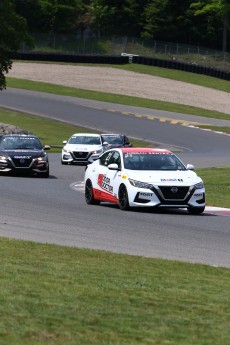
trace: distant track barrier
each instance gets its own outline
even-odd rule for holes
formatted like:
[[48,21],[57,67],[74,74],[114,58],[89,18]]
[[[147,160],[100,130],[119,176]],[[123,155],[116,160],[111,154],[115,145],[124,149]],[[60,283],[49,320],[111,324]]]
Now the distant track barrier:
[[230,72],[225,72],[225,71],[210,67],[207,67],[195,64],[182,62],[174,60],[167,60],[155,58],[146,57],[140,56],[136,56],[134,55],[132,59],[133,64],[134,63],[151,66],[156,66],[158,67],[171,69],[180,70],[188,72],[210,76],[226,80],[230,80]]
[[[125,55],[118,56],[98,55],[87,55],[71,54],[60,52],[47,52],[25,51],[18,51],[14,53],[13,52],[10,58],[14,60],[41,61],[52,62],[75,63],[110,64],[119,65],[131,63],[158,67],[163,68],[179,70],[188,72],[210,76],[225,80],[230,80],[230,72],[224,71],[223,70],[211,67],[207,67],[196,64],[183,62],[174,60],[161,59],[129,54]],[[132,58],[129,57],[132,55]]]
[[89,55],[69,54],[61,52],[40,52],[30,51],[24,52],[26,51],[19,51],[12,54],[10,58],[14,60],[40,61],[53,62],[76,63],[82,63],[105,64],[116,64],[120,65],[129,63],[129,56],[118,56],[96,55]]

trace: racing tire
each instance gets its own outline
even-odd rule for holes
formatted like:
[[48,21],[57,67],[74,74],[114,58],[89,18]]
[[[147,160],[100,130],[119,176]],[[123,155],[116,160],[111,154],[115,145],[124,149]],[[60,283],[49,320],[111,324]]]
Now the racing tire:
[[118,200],[119,208],[122,210],[129,210],[130,208],[129,204],[128,193],[126,187],[123,185],[121,185],[118,192]]
[[65,161],[61,160],[61,164],[64,165],[68,165],[68,162],[63,162]]
[[87,204],[95,205],[99,205],[100,203],[100,201],[94,198],[92,183],[89,179],[86,181],[85,188],[85,199]]
[[49,178],[49,169],[45,172],[40,174],[41,177],[44,178]]
[[205,206],[201,207],[191,207],[191,206],[187,208],[188,212],[193,215],[197,215],[203,213],[204,209],[205,211]]

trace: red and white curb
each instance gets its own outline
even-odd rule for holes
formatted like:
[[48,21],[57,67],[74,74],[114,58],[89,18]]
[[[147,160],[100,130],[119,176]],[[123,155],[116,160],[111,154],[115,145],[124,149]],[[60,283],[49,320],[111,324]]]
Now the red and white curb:
[[[230,216],[230,209],[228,208],[223,208],[211,206],[206,206],[205,209],[204,213],[209,214],[221,216]],[[74,190],[79,192],[84,193],[84,181],[79,181],[72,183],[70,186],[70,188]]]
[[228,208],[223,208],[210,206],[206,206],[205,209],[205,213],[207,213],[215,215],[226,216],[230,216],[230,209]]

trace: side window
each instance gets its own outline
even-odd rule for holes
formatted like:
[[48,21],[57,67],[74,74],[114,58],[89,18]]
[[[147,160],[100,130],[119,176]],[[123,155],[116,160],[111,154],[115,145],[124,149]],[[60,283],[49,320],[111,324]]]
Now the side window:
[[124,137],[124,142],[125,144],[129,144],[129,140],[125,135]]
[[109,166],[107,165],[111,163],[109,163],[110,161],[111,156],[112,158],[113,152],[106,152],[105,154],[101,156],[100,160],[100,164],[104,166]]
[[119,166],[117,167],[120,167],[121,161],[121,160],[119,152],[115,151],[112,156],[109,162],[109,164],[115,163]]

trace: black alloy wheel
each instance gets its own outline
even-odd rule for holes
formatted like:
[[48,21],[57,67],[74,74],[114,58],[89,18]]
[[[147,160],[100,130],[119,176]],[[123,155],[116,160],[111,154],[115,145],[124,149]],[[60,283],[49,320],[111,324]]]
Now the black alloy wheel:
[[89,179],[86,181],[85,188],[85,199],[87,204],[96,205],[100,204],[100,201],[95,199],[94,197],[92,183]]
[[119,203],[119,208],[122,210],[129,210],[130,206],[129,207],[128,193],[126,188],[125,185],[121,185],[119,189],[118,195]]

